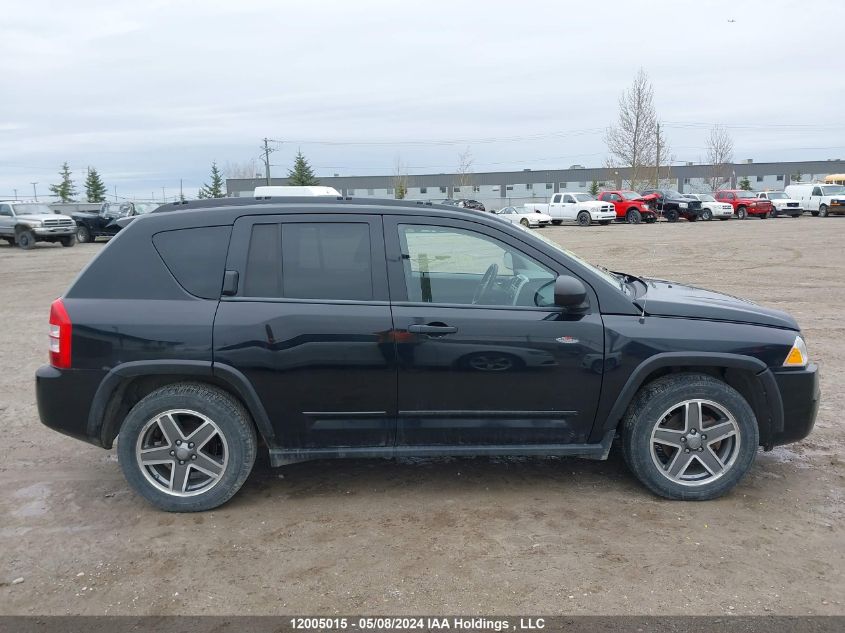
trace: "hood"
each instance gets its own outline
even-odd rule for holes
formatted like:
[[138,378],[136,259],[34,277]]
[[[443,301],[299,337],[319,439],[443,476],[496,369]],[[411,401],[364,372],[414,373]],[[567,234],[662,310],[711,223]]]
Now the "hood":
[[743,299],[720,293],[673,282],[651,279],[644,279],[648,286],[647,292],[636,300],[638,304],[649,315],[708,319],[786,328],[796,330],[800,329],[794,318],[785,312],[763,307]]
[[69,216],[62,214],[26,214],[16,213],[16,219],[18,219],[29,222],[42,222],[45,220],[68,220],[73,223],[73,219]]
[[647,202],[652,201],[660,197],[656,194],[651,194],[643,195],[636,199],[638,201]]

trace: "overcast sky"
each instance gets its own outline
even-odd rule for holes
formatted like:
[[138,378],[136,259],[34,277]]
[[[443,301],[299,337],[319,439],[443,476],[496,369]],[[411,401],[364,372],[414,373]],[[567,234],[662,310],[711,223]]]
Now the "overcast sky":
[[701,161],[709,124],[717,122],[732,126],[736,159],[793,160],[845,157],[845,84],[841,33],[845,25],[845,3],[840,0],[750,0],[617,2],[465,1],[239,1],[4,0],[0,23],[0,197],[31,195],[33,180],[44,197],[62,162],[69,161],[80,188],[86,166],[94,165],[119,196],[176,196],[181,177],[190,196],[207,177],[210,163],[243,163],[258,157],[263,136],[284,141],[272,156],[273,175],[284,175],[299,147],[321,175],[390,174],[398,157],[415,173],[455,171],[459,153],[469,146],[476,171],[601,165],[606,157],[602,131],[615,120],[618,98],[641,66],[649,73],[655,89],[656,105],[676,161]]

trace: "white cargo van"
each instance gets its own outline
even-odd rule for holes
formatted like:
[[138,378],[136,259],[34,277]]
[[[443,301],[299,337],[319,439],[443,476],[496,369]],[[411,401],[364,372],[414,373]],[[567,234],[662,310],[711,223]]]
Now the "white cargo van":
[[800,183],[786,186],[784,190],[787,196],[802,203],[803,208],[810,211],[813,216],[825,217],[831,214],[845,214],[845,186],[819,183]]
[[335,188],[324,186],[257,186],[254,191],[255,198],[266,197],[300,197],[323,196],[332,196],[337,197],[341,195]]

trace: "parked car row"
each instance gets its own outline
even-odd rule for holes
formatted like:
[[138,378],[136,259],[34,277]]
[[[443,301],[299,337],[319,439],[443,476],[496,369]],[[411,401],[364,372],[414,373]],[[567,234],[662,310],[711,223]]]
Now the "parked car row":
[[845,214],[845,186],[815,183],[790,185],[783,191],[758,192],[734,189],[717,191],[713,194],[697,193],[681,193],[673,189],[647,189],[640,192],[628,190],[605,190],[596,196],[583,192],[560,192],[553,195],[547,203],[526,203],[521,209],[509,206],[494,212],[505,220],[532,228],[567,222],[585,226],[595,223],[607,225],[614,221],[632,224],[653,223],[661,216],[671,223],[683,218],[691,222],[756,217],[763,219],[785,216],[796,218],[808,211],[814,216],[826,217],[833,214]]

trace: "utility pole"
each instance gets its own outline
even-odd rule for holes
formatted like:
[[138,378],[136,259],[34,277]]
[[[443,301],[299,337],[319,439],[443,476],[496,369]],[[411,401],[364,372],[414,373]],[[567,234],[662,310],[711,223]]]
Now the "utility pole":
[[117,189],[115,184],[114,187],[114,200],[116,203],[118,199],[117,194]]
[[183,181],[180,177],[180,201],[184,201],[183,188]]
[[38,200],[37,193],[37,189],[36,187],[38,183],[39,182],[31,182],[32,186],[33,186],[34,198],[37,203]]
[[18,199],[17,190],[15,187],[14,192],[14,197],[17,202]]
[[277,150],[269,147],[269,142],[280,142],[265,137],[263,140],[263,156],[262,160],[265,166],[265,177],[266,185],[271,185],[270,165],[269,154]]
[[162,186],[162,202],[164,203],[166,202],[165,187],[166,186]]
[[660,178],[660,125],[658,121],[657,126],[656,151],[656,161],[655,184],[655,189],[660,188],[659,176]]

